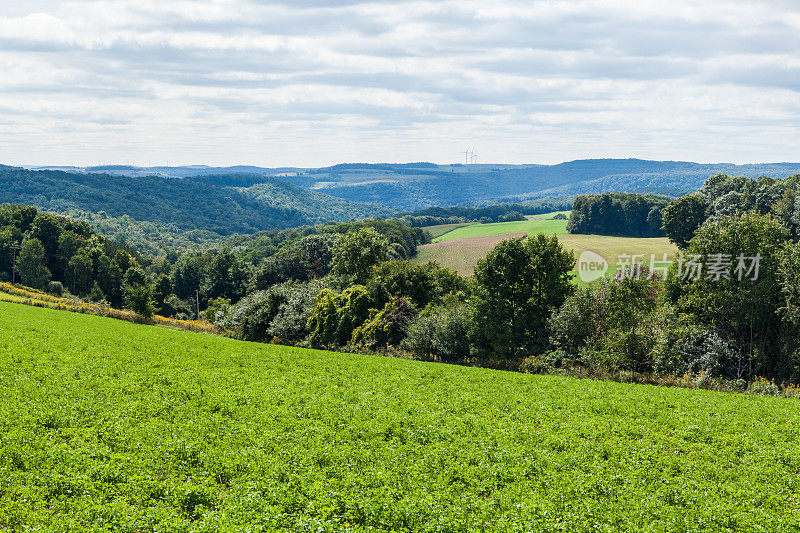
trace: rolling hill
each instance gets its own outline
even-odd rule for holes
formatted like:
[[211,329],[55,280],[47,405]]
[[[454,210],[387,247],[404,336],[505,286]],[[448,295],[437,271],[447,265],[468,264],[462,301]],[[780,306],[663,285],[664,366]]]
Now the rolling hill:
[[363,205],[302,188],[274,178],[242,178],[237,175],[216,179],[212,176],[194,179],[178,179],[155,176],[130,176],[115,174],[82,173],[53,170],[33,171],[15,167],[0,166],[0,203],[22,203],[57,212],[81,211],[91,213],[103,212],[112,217],[127,216],[137,221],[172,226],[182,231],[199,230],[225,235],[295,227],[310,224],[389,214],[390,210],[380,205]]
[[800,458],[796,440],[800,416],[797,400],[522,374],[433,363],[241,342],[222,337],[0,302],[0,529],[50,531],[421,531],[787,531],[798,527],[797,468]]
[[66,169],[72,172],[82,173],[100,170],[120,176],[142,176],[148,173],[173,178],[185,178],[193,176],[249,176],[253,186],[259,178],[277,178],[300,187],[355,202],[379,204],[396,211],[410,211],[432,206],[452,206],[462,204],[480,205],[501,202],[534,201],[551,198],[568,201],[578,194],[605,192],[638,192],[679,196],[695,190],[710,176],[719,173],[757,177],[761,175],[783,178],[800,172],[800,163],[778,163],[739,165],[726,163],[710,164],[674,161],[653,161],[637,159],[586,159],[551,165],[507,165],[503,164],[441,165],[430,163],[384,164],[343,164],[320,168],[207,167],[203,166],[142,168],[119,166]]

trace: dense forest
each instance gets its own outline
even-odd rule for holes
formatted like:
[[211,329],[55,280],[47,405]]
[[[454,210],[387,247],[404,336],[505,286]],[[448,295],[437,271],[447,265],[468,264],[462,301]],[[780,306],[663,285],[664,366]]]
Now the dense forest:
[[135,306],[147,297],[148,281],[142,267],[150,265],[148,259],[118,243],[107,240],[96,234],[85,222],[75,222],[67,218],[39,212],[32,206],[5,204],[0,207],[0,281],[16,281],[36,289],[45,289],[58,296],[67,291],[95,301],[104,300],[115,306],[129,305]]
[[636,159],[590,159],[566,162],[554,165],[450,165],[433,168],[412,168],[366,169],[364,165],[353,165],[335,170],[320,169],[301,173],[295,178],[285,178],[304,186],[314,180],[325,185],[321,192],[354,201],[380,203],[400,211],[409,211],[434,206],[450,206],[466,204],[505,203],[526,203],[537,200],[562,201],[583,194],[591,194],[609,191],[622,191],[673,196],[681,196],[699,188],[707,177],[721,172],[732,173],[756,177],[760,175],[785,176],[800,171],[800,164],[785,163],[756,165],[709,164],[673,161],[652,161]]
[[175,179],[152,176],[121,176],[105,174],[82,174],[48,170],[32,171],[14,167],[0,166],[0,203],[21,203],[36,206],[45,210],[65,213],[72,209],[90,213],[104,212],[111,217],[127,216],[136,221],[173,225],[180,230],[202,230],[224,235],[235,233],[252,233],[263,230],[288,228],[328,221],[344,221],[354,218],[389,214],[386,207],[361,205],[300,188],[273,178],[263,178],[249,188],[240,188],[235,176],[229,179],[236,186],[228,186],[211,177],[200,179]]
[[[217,176],[208,183],[224,185],[220,178],[224,176],[238,176],[238,187],[250,187],[269,178],[289,182],[296,186],[354,202],[379,204],[394,211],[407,212],[434,206],[485,205],[500,203],[571,202],[577,195],[619,191],[663,195],[678,197],[698,189],[707,177],[720,173],[743,175],[753,178],[763,175],[777,177],[800,173],[800,164],[786,163],[748,165],[713,164],[673,161],[652,161],[636,159],[590,159],[573,161],[552,165],[518,165],[464,164],[436,165],[431,163],[383,164],[349,163],[314,169],[304,168],[214,167],[195,166],[183,167],[154,167],[146,168],[110,166],[70,170],[86,172],[102,171],[113,175],[142,177],[154,174],[167,177],[185,178]],[[75,206],[91,212],[98,209]]]
[[597,195],[581,195],[574,200],[567,229],[569,233],[608,235],[635,237],[663,237],[662,222],[662,211],[670,199],[655,196],[624,193],[604,193]]

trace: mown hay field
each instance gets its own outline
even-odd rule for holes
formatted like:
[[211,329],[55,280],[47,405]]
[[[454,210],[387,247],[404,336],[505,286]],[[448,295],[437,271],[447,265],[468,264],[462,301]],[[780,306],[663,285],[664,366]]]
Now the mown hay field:
[[670,261],[677,252],[677,247],[666,238],[635,238],[598,235],[582,235],[566,233],[566,220],[552,220],[553,213],[531,217],[524,221],[484,224],[474,224],[453,229],[436,238],[433,243],[418,247],[418,254],[412,261],[421,264],[431,261],[436,261],[441,265],[455,270],[463,275],[471,275],[479,259],[483,258],[499,242],[509,238],[540,233],[551,235],[555,234],[566,248],[574,251],[576,258],[584,251],[592,251],[604,257],[610,266],[609,272],[613,272],[619,262],[620,257],[626,255],[637,255],[639,260],[649,263],[653,257],[658,261],[662,261],[665,253]]
[[800,412],[798,400],[530,375],[373,356],[326,352],[242,342],[220,337],[0,301],[0,530],[21,531],[439,531],[786,531],[800,528]]

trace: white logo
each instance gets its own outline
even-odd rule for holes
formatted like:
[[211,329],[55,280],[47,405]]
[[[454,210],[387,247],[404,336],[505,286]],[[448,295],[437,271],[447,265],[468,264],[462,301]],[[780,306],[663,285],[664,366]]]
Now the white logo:
[[605,275],[609,267],[608,263],[604,257],[592,251],[586,250],[580,254],[577,265],[578,275],[583,282],[589,283],[601,278]]

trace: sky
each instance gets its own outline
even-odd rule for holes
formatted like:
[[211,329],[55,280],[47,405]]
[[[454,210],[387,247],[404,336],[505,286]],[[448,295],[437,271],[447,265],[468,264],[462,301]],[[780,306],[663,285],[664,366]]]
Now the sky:
[[18,165],[171,164],[319,166],[340,162],[459,162],[466,147],[474,146],[480,163],[551,163],[593,157],[638,157],[648,159],[739,163],[800,161],[800,3],[795,0],[753,1],[617,0],[471,1],[227,0],[119,0],[85,1],[0,0],[0,163]]

